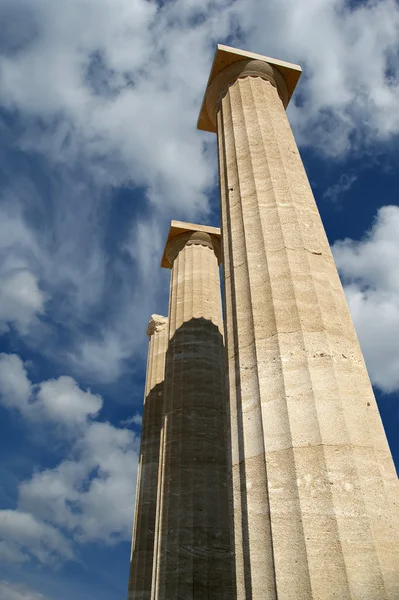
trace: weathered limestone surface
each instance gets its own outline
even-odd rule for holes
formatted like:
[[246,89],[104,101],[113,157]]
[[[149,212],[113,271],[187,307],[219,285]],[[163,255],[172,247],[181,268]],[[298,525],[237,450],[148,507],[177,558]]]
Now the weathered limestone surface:
[[158,469],[164,390],[165,363],[168,340],[168,327],[167,318],[159,315],[152,315],[148,327],[149,343],[141,442],[136,494],[136,501],[128,594],[128,600],[150,600],[151,594],[157,493],[158,481]]
[[395,600],[399,598],[399,554],[397,520],[398,485],[397,477],[361,351],[327,239],[285,111],[289,96],[283,77],[276,67],[243,54],[242,60],[224,68],[211,79],[200,121],[211,123],[218,134],[223,243],[226,343],[228,352],[232,447],[237,591],[238,600]]
[[169,314],[169,346],[166,360],[164,417],[161,449],[158,529],[152,598],[156,600],[232,600],[234,584],[228,491],[227,448],[225,436],[226,382],[218,260],[220,256],[219,229],[205,228],[198,232],[193,224],[192,229],[173,237],[173,225],[165,253],[166,265],[172,266]]

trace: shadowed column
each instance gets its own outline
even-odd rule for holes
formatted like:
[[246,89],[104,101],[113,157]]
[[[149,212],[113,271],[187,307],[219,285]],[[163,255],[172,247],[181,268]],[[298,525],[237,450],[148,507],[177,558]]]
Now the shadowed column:
[[226,383],[219,273],[220,249],[220,232],[216,228],[193,225],[173,221],[162,264],[172,269],[169,314],[169,345],[166,359],[164,416],[161,453],[158,530],[152,599],[160,600],[232,600],[233,592],[232,556],[230,538],[230,516],[228,496],[226,425]]
[[285,111],[301,71],[298,66],[226,47],[218,46],[198,124],[200,129],[217,132],[218,138],[223,245],[226,333],[229,369],[237,586],[238,600],[331,600],[335,599],[392,600],[399,598],[399,563],[397,523],[398,486],[395,470],[361,351],[329,245]]
[[152,315],[147,330],[149,341],[141,440],[140,455],[137,483],[134,525],[128,595],[128,600],[149,600],[151,592],[155,527],[160,441],[164,391],[165,360],[168,341],[168,333],[167,318],[157,315]]

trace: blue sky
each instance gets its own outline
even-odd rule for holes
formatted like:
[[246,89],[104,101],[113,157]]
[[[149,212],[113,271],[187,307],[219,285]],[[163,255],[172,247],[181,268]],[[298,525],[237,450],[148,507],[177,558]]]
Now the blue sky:
[[158,268],[164,240],[171,218],[219,225],[215,138],[196,129],[196,120],[216,43],[220,42],[301,64],[304,72],[288,112],[341,274],[395,460],[399,466],[399,198],[398,150],[399,146],[399,8],[394,0],[351,2],[336,0],[177,0],[157,3],[145,0],[0,0],[0,327],[0,600],[118,600],[126,596],[147,342],[145,332],[151,313],[167,314],[169,273]]

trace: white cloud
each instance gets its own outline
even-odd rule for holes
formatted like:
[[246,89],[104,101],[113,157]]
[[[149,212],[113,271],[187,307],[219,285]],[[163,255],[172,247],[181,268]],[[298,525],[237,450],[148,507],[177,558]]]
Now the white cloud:
[[0,397],[1,401],[5,406],[16,408],[22,412],[29,411],[28,401],[32,393],[32,387],[27,375],[27,373],[23,363],[19,356],[2,353],[0,355]]
[[346,239],[335,243],[332,248],[337,265],[344,281],[347,298],[372,381],[382,390],[388,392],[399,390],[399,355],[398,350],[399,328],[399,206],[383,206],[379,211],[373,227],[361,241]]
[[38,281],[34,274],[25,269],[3,274],[0,292],[0,319],[4,324],[13,323],[21,333],[25,333],[28,329],[35,316],[43,312],[46,296],[39,288]]
[[45,596],[38,592],[31,590],[26,586],[22,584],[11,583],[6,581],[0,581],[0,600],[47,600]]
[[141,427],[142,425],[142,415],[141,415],[137,413],[131,417],[120,422],[120,425],[124,426],[135,425]]
[[[130,528],[133,514],[133,495],[137,472],[139,440],[131,431],[115,427],[108,423],[97,422],[88,425],[82,438],[73,445],[70,459],[62,461],[56,468],[41,471],[34,474],[31,480],[21,483],[19,491],[19,504],[22,509],[29,510],[38,517],[66,530],[79,542],[96,541],[111,543],[129,539],[131,532]],[[110,510],[117,500],[117,510]]]
[[85,425],[88,417],[95,417],[98,413],[102,406],[102,399],[98,395],[92,394],[90,390],[82,391],[72,377],[62,376],[57,379],[48,380],[34,386],[30,383],[24,364],[18,355],[1,353],[0,358],[0,399],[5,406],[17,408],[23,415],[35,420],[50,420],[68,427],[75,425]]
[[[0,555],[4,561],[18,563],[35,558],[41,562],[50,564],[73,556],[68,536],[80,543],[95,541],[110,544],[130,538],[133,512],[134,487],[136,481],[140,438],[128,429],[116,427],[107,422],[93,421],[102,405],[102,399],[88,391],[81,390],[73,379],[65,376],[54,380],[48,380],[34,386],[30,383],[22,362],[18,356],[1,354],[0,359],[0,382],[4,405],[20,409],[22,414],[30,418],[67,427],[68,435],[63,442],[68,444],[65,458],[53,469],[37,469],[29,480],[23,481],[19,486],[17,510],[0,511]],[[117,499],[117,510],[110,509]]]
[[21,562],[27,558],[33,557],[42,563],[53,565],[61,560],[74,559],[74,554],[70,544],[64,536],[54,527],[49,524],[35,518],[32,514],[16,510],[0,510],[0,540],[3,544],[3,558],[10,558],[10,552],[13,563],[16,561]]
[[[19,334],[26,335],[37,322],[37,317],[43,314],[49,295],[41,289],[40,273],[36,263],[41,259],[39,249],[33,234],[26,225],[23,220],[17,198],[12,194],[7,205],[0,201],[0,331],[6,331],[11,323],[16,328]],[[29,194],[30,190],[25,190]]]
[[95,336],[80,338],[78,335],[74,346],[69,354],[69,359],[74,368],[78,371],[82,371],[99,381],[111,381],[118,378],[124,365],[124,361],[131,356],[132,352],[137,348],[134,338],[133,332],[129,331],[128,335],[123,335],[123,331],[119,330],[119,322],[113,323],[114,329],[100,327],[99,335]]
[[49,418],[65,423],[76,422],[85,422],[87,417],[97,415],[102,406],[102,399],[88,391],[82,391],[72,377],[62,376],[57,379],[50,380],[40,383],[37,395],[37,402],[40,403]]

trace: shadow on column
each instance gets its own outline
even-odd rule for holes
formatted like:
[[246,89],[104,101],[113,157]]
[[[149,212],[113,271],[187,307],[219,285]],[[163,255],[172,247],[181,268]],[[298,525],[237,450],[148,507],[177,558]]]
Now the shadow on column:
[[225,350],[222,336],[217,326],[205,318],[192,319],[181,326],[170,340],[166,356],[164,424],[164,454],[165,462],[162,517],[159,554],[159,600],[235,600],[235,585],[232,536],[232,520],[230,480],[228,473],[228,425],[226,417],[227,392],[225,366]]
[[135,544],[133,551],[130,570],[128,600],[149,600],[151,596],[152,573],[153,563],[157,492],[160,445],[160,436],[162,421],[164,381],[152,387],[144,402],[143,426],[141,439],[140,454],[141,475],[137,485],[139,485],[136,512],[142,517],[137,520]]

